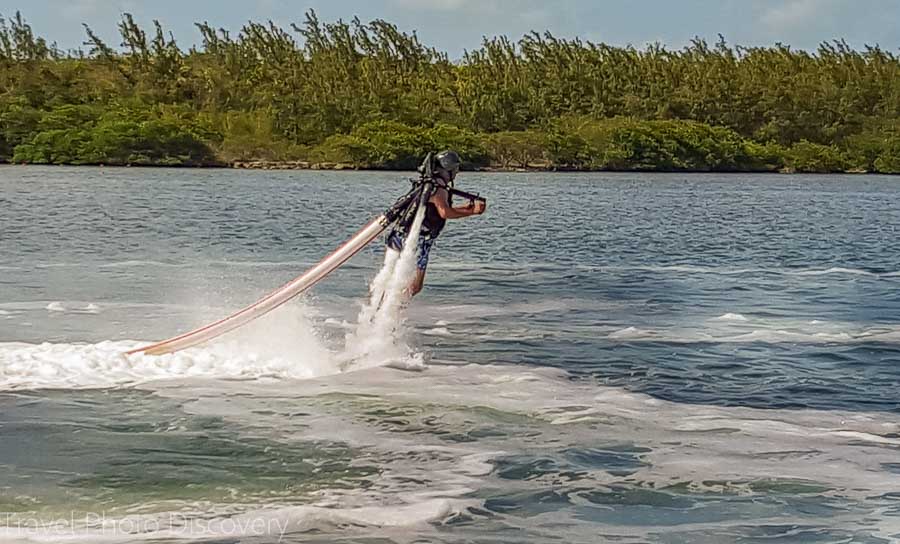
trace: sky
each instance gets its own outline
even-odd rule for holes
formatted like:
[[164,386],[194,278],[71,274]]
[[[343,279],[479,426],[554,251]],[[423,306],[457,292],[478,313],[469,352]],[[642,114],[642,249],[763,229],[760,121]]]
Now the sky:
[[856,48],[876,44],[894,52],[900,51],[900,0],[479,0],[22,0],[0,0],[0,14],[8,18],[19,10],[37,33],[65,49],[81,46],[86,36],[81,23],[86,23],[111,45],[118,44],[116,25],[123,12],[131,13],[140,24],[149,26],[155,18],[173,32],[179,44],[185,47],[196,44],[200,37],[192,23],[202,21],[236,32],[248,21],[273,21],[287,28],[291,22],[302,22],[306,11],[314,8],[321,21],[349,20],[356,16],[365,21],[384,19],[407,31],[416,31],[421,41],[459,58],[465,50],[478,48],[484,36],[505,35],[516,40],[531,30],[549,31],[560,37],[574,37],[616,45],[644,46],[656,42],[678,49],[697,36],[714,42],[721,33],[729,43],[752,46],[782,43],[804,49],[814,49],[820,42],[841,38]]

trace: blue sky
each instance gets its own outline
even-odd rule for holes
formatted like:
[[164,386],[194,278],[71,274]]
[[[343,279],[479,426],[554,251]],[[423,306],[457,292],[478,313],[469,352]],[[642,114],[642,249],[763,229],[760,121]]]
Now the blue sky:
[[559,36],[576,37],[620,45],[659,42],[678,49],[696,35],[713,41],[721,32],[731,44],[762,45],[780,42],[808,50],[824,40],[843,38],[856,47],[876,43],[896,53],[900,48],[900,1],[894,0],[544,0],[105,0],[0,0],[0,13],[8,17],[19,9],[38,33],[65,48],[80,46],[85,37],[80,23],[87,23],[100,35],[117,45],[115,25],[123,12],[132,13],[140,23],[148,25],[156,18],[174,33],[181,46],[193,45],[199,37],[192,22],[205,20],[214,25],[236,31],[248,20],[263,21],[272,20],[282,25],[302,21],[305,10],[315,8],[321,20],[350,19],[355,15],[366,21],[379,17],[397,24],[404,30],[416,30],[423,41],[459,58],[463,50],[477,48],[483,36],[506,35],[517,39],[530,30],[549,30]]

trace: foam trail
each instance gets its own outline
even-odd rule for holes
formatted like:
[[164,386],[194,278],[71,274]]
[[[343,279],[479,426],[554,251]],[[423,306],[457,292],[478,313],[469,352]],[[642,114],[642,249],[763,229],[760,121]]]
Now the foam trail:
[[398,252],[392,251],[386,251],[384,264],[382,268],[373,280],[370,289],[369,301],[367,305],[363,306],[358,317],[358,323],[366,323],[374,319],[376,313],[386,293],[390,278],[395,274],[398,262],[401,256]]
[[[401,252],[386,251],[384,266],[372,282],[368,304],[361,309],[356,330],[347,336],[345,352],[347,361],[343,366],[377,366],[409,359],[410,350],[401,339],[405,304],[407,297],[405,291],[414,278],[419,235],[424,217],[425,206],[420,206],[417,212]],[[420,366],[420,361],[407,361],[414,366]]]

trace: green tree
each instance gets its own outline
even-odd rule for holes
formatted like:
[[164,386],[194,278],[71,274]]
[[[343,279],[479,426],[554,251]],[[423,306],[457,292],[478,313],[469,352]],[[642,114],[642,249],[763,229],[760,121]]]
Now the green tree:
[[787,152],[786,165],[791,169],[797,172],[812,173],[821,173],[842,172],[847,166],[847,160],[837,147],[813,143],[804,140],[791,147]]
[[527,168],[544,161],[544,154],[547,147],[547,136],[539,131],[507,131],[487,135],[486,144],[490,155],[503,167],[508,168],[514,165],[520,168]]
[[556,168],[731,171],[787,168],[805,171],[895,171],[895,139],[900,133],[900,58],[875,46],[855,50],[842,41],[824,43],[814,51],[795,50],[787,46],[746,47],[696,40],[677,50],[654,44],[644,48],[619,47],[532,31],[521,38],[489,37],[457,63],[385,20],[323,22],[310,10],[302,24],[283,29],[272,23],[249,23],[235,33],[198,23],[202,43],[186,50],[157,22],[144,29],[128,13],[121,17],[117,44],[107,44],[87,25],[86,50],[62,51],[35,33],[20,14],[0,20],[0,160],[74,161],[156,164],[298,159],[347,162],[360,167],[410,168],[428,148],[458,147],[471,165],[544,165]]
[[900,137],[895,136],[886,142],[880,155],[874,162],[873,166],[876,171],[886,174],[900,174]]

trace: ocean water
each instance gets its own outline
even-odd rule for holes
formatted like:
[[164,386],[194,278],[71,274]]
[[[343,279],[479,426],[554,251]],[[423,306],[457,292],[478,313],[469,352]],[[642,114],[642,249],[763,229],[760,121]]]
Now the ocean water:
[[[487,215],[452,222],[434,248],[425,290],[388,329],[356,324],[369,302],[369,287],[382,265],[383,249],[375,243],[301,299],[210,345],[163,357],[121,355],[130,348],[171,336],[228,314],[299,275],[407,189],[403,174],[391,173],[9,167],[0,170],[0,542],[358,542],[885,543],[900,540],[900,182],[891,177],[598,174],[462,174],[459,186],[488,196]],[[394,351],[374,359],[360,344],[386,342]]]

